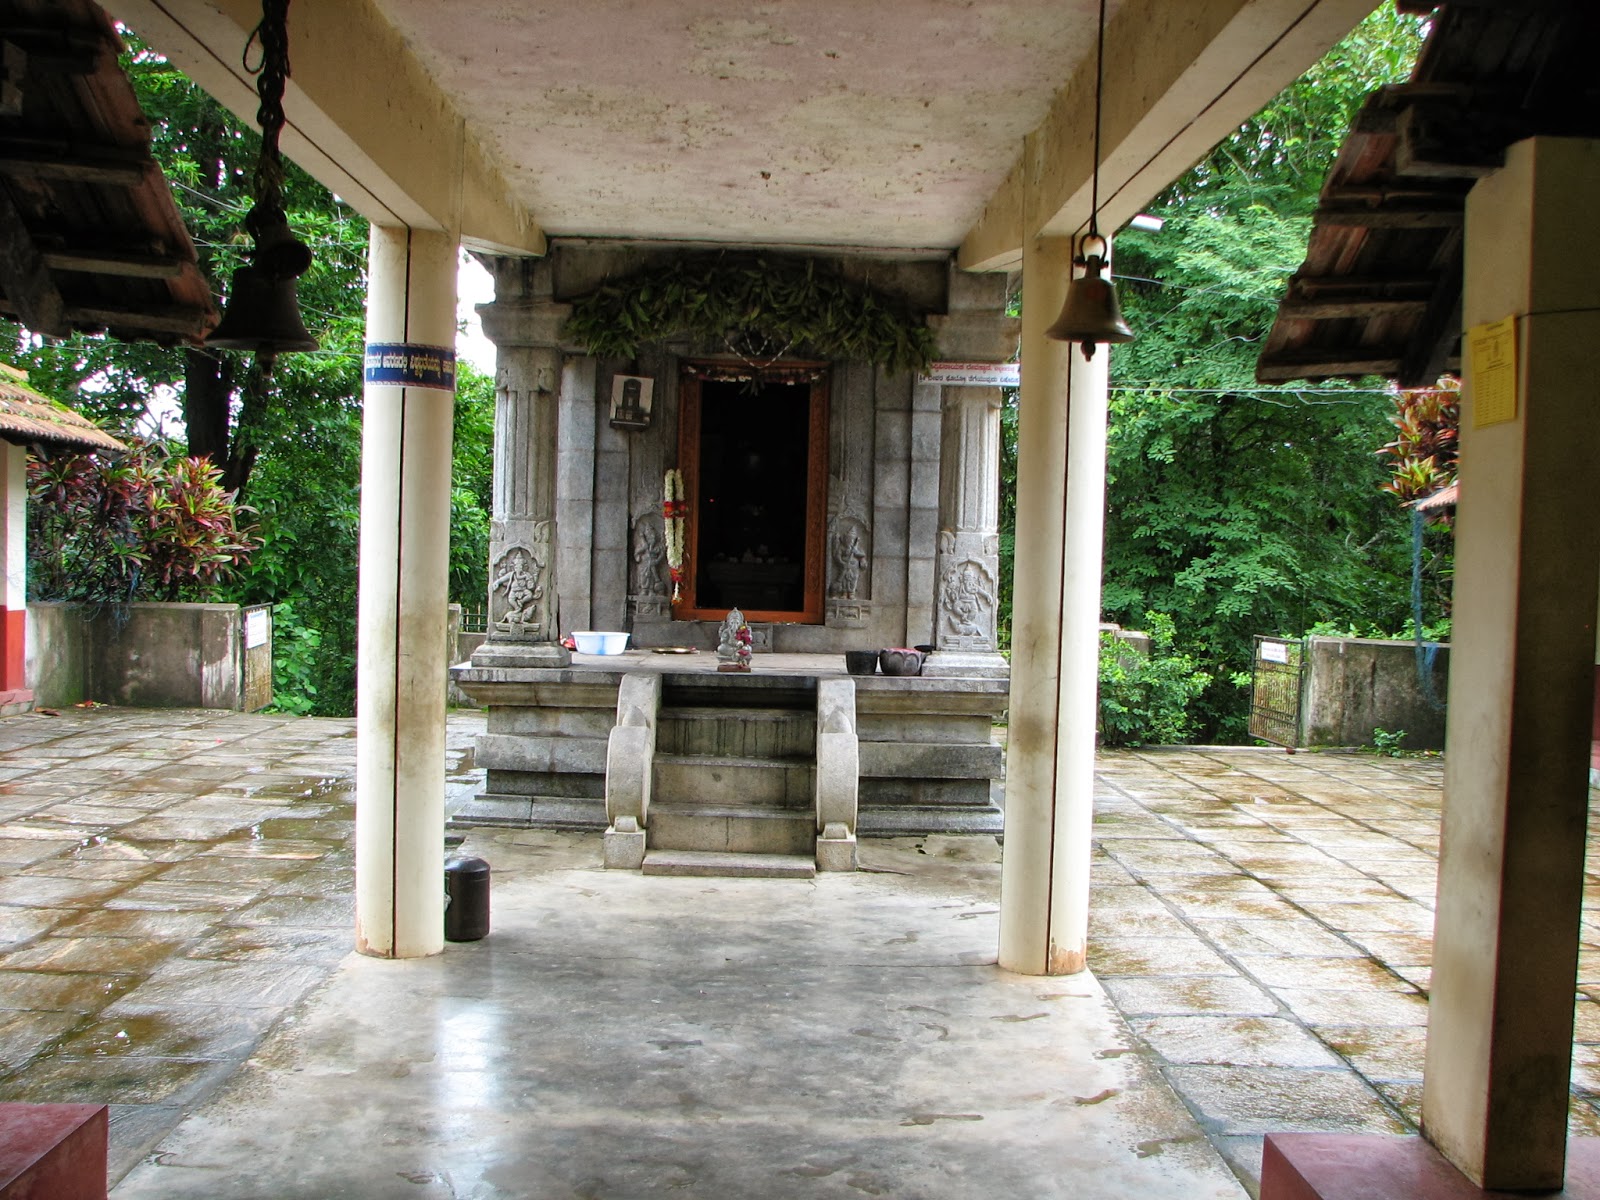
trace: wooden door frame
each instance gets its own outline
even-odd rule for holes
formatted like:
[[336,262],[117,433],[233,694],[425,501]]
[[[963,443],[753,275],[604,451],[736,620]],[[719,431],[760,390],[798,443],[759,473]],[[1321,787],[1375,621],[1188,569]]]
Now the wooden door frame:
[[[772,382],[787,382],[780,377],[794,371],[814,372],[809,387],[807,488],[802,610],[756,610],[743,613],[748,621],[767,623],[822,624],[825,618],[825,550],[828,476],[829,386],[828,363],[783,362],[771,364]],[[679,388],[678,466],[683,478],[685,518],[684,555],[680,599],[672,605],[673,620],[722,620],[730,609],[700,607],[697,598],[699,539],[701,388],[708,369],[727,368],[729,364],[714,362],[685,362]]]

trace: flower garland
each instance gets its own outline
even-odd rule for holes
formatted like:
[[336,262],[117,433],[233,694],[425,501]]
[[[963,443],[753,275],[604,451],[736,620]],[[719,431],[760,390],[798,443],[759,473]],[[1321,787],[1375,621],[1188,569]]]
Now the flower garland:
[[663,514],[667,561],[673,586],[672,603],[678,603],[681,599],[682,568],[684,559],[685,518],[687,510],[684,501],[684,486],[681,472],[676,469],[670,469],[665,472],[664,485]]
[[564,332],[601,358],[632,358],[642,343],[662,341],[681,335],[726,345],[750,366],[757,366],[740,346],[755,337],[767,345],[753,357],[772,360],[793,350],[828,359],[871,362],[894,372],[926,370],[936,355],[937,339],[921,311],[899,297],[845,277],[838,266],[806,257],[720,255],[679,257],[603,285],[574,301]]

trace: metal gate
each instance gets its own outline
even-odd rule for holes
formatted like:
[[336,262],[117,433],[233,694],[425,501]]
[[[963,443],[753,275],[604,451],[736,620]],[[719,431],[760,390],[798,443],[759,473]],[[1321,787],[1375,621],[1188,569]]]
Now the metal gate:
[[1301,682],[1304,647],[1303,641],[1256,635],[1254,649],[1249,732],[1251,736],[1280,746],[1293,747],[1299,743],[1301,730]]

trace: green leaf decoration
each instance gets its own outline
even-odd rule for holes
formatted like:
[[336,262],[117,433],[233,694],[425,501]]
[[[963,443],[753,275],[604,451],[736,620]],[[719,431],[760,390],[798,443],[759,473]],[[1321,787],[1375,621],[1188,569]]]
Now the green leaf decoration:
[[894,372],[926,370],[935,357],[935,336],[920,314],[902,302],[844,278],[811,259],[719,256],[682,258],[605,285],[574,302],[565,333],[598,357],[632,358],[643,343],[685,336],[715,339],[747,331],[823,358],[847,358],[873,363]]

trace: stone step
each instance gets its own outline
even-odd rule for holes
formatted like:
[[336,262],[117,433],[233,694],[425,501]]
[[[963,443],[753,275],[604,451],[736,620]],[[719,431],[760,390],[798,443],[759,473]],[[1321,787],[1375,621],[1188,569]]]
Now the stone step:
[[652,805],[680,806],[684,805],[777,808],[809,808],[813,807],[815,770],[811,762],[703,755],[665,755],[658,751],[653,764]]
[[814,858],[803,855],[759,854],[651,849],[645,856],[641,873],[648,875],[737,878],[814,878],[816,873]]
[[741,853],[814,855],[816,836],[815,816],[810,810],[747,809],[710,806],[662,806],[652,803],[648,817],[647,840],[649,850],[685,850]]
[[675,755],[707,755],[738,758],[811,760],[815,752],[815,716],[813,712],[777,709],[694,707],[665,707],[659,712],[657,728],[657,752]]

